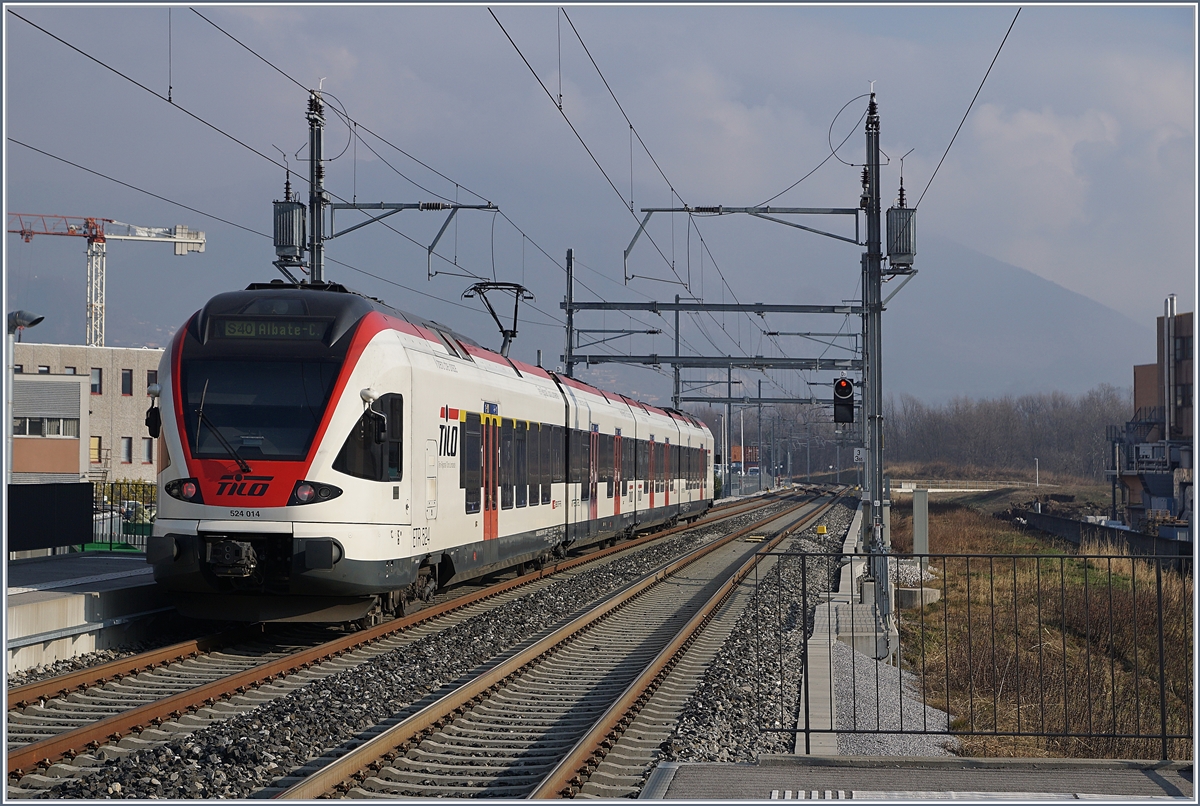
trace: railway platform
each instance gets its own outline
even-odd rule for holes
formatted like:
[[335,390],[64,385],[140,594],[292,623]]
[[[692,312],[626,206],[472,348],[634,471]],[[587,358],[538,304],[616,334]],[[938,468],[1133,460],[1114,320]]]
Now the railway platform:
[[173,611],[162,592],[154,585],[153,573],[143,554],[76,553],[7,561],[6,569],[7,597],[6,630],[6,669],[11,673],[138,640],[148,616]]
[[1008,801],[1113,800],[1169,799],[1195,802],[1192,763],[1077,759],[998,759],[899,757],[818,757],[817,756],[761,756],[757,764],[665,763],[654,769],[639,799],[688,801],[836,799],[927,801],[932,800]]

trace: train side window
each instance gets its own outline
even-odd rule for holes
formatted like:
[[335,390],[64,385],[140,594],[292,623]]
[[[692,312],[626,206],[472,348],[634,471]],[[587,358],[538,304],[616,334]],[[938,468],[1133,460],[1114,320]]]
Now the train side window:
[[529,458],[525,460],[529,463],[529,506],[538,506],[541,502],[541,423],[530,422],[528,434],[526,438],[526,454]]
[[565,450],[565,435],[563,426],[553,425],[552,430],[552,483],[562,483],[566,477]]
[[528,471],[527,442],[527,430],[525,421],[517,421],[515,425],[514,442],[514,470],[516,507],[521,508],[527,505],[529,475]]
[[[402,433],[403,400],[401,395],[389,394],[379,398],[371,410],[366,410],[351,430],[333,463],[333,469],[359,478],[377,481],[399,481],[402,476]],[[384,413],[388,421],[383,441],[377,439],[377,413]]]
[[469,514],[478,513],[481,508],[482,464],[482,435],[481,416],[477,413],[467,413],[463,428],[462,455],[460,463],[460,487],[465,488],[465,512]]
[[640,480],[646,480],[648,476],[649,459],[648,454],[648,443],[643,440],[636,440],[636,478]]
[[501,488],[501,509],[511,509],[514,505],[513,487],[514,483],[514,421],[506,418],[502,420],[500,440],[500,458],[499,477]]
[[381,409],[387,413],[387,448],[386,481],[395,482],[402,480],[403,467],[402,462],[403,453],[402,449],[403,425],[403,401],[401,395],[385,395],[381,400]]

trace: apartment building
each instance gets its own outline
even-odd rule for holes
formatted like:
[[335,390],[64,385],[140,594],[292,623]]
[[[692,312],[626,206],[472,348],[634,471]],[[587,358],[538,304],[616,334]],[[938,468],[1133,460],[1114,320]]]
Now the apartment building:
[[[14,345],[13,482],[50,481],[67,480],[36,477],[52,452],[61,460],[69,450],[51,445],[55,438],[60,441],[72,438],[63,434],[42,434],[47,429],[79,429],[80,450],[86,452],[86,462],[71,480],[134,481],[156,481],[158,441],[151,439],[143,422],[151,402],[146,386],[156,382],[162,349],[19,343]],[[68,386],[79,386],[78,427],[67,423],[66,408],[70,403],[61,398]]]

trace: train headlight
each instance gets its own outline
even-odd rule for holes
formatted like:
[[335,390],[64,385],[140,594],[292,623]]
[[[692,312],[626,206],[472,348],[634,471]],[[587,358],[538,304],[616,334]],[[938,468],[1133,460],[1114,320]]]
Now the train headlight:
[[171,481],[166,484],[164,489],[167,494],[176,499],[193,503],[203,503],[198,480],[194,478],[186,478]]
[[301,480],[296,483],[287,505],[293,506],[319,502],[330,500],[341,495],[343,490],[334,486],[322,483]]

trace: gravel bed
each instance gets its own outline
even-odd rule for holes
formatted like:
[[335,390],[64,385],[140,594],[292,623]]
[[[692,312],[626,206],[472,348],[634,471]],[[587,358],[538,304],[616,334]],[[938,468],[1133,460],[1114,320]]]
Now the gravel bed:
[[[922,704],[916,685],[917,677],[912,674],[853,650],[840,640],[831,645],[834,668],[834,687],[837,709],[837,728],[845,730],[895,730],[903,728],[912,730],[945,731],[948,727],[947,712]],[[838,755],[889,756],[953,756],[952,749],[957,746],[957,739],[948,736],[839,733],[837,739]]]
[[[769,729],[794,727],[798,709],[802,643],[812,625],[813,611],[831,585],[837,566],[823,568],[818,557],[809,560],[807,619],[801,619],[799,568],[794,564],[782,568],[782,587],[772,571],[767,573],[760,584],[756,603],[748,606],[687,706],[673,735],[663,746],[662,762],[756,762],[761,754],[792,754],[794,734]],[[904,727],[945,731],[948,724],[946,712],[923,706],[910,673],[898,674],[896,668],[857,652],[838,640],[832,646],[838,729],[849,730],[857,723],[859,729],[899,729],[902,714]],[[895,755],[928,756],[951,755],[956,742],[952,737],[879,734],[859,735],[837,734],[837,748],[840,755]],[[820,539],[811,527],[787,548],[816,552],[839,552],[855,510],[846,505],[833,510],[822,520],[829,533]],[[891,571],[907,586],[935,577],[914,563],[890,558]],[[781,590],[788,605],[777,600]]]
[[[295,691],[255,709],[158,746],[133,752],[38,794],[48,798],[246,798],[329,749],[336,748],[430,692],[466,674],[499,653],[540,632],[687,549],[716,536],[716,525],[672,538],[601,567],[570,577],[436,634]],[[782,503],[763,514],[735,516],[719,533],[770,517],[787,506]]]
[[[762,576],[753,602],[745,608],[725,645],[714,660],[682,713],[674,735],[663,744],[663,761],[696,762],[755,762],[761,753],[791,753],[799,679],[801,648],[821,593],[828,591],[839,566],[835,558],[812,558],[808,559],[807,608],[801,602],[800,563],[792,558]],[[783,544],[781,550],[839,554],[855,509],[839,503],[818,522]],[[816,535],[817,524],[827,526],[827,535]],[[762,727],[785,728],[790,732],[775,732]]]

